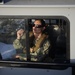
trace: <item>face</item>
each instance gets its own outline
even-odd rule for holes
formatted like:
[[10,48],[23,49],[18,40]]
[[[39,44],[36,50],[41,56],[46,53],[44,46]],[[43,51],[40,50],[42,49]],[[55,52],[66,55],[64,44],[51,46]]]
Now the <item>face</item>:
[[42,33],[43,28],[41,24],[40,20],[36,20],[34,23],[33,29],[33,33],[39,34]]

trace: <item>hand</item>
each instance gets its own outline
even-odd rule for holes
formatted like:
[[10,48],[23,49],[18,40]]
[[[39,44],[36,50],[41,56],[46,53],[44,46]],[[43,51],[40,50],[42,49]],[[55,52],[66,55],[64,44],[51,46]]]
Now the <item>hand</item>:
[[20,56],[18,55],[16,55],[15,58],[20,58]]
[[23,34],[24,34],[24,30],[22,29],[21,29],[17,31],[17,39],[20,39]]

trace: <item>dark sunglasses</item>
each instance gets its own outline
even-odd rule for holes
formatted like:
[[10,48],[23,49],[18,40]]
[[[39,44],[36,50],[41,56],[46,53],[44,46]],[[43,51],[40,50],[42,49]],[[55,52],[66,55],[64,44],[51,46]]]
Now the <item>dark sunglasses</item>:
[[38,28],[42,28],[44,26],[42,25],[35,25],[34,23],[33,27]]

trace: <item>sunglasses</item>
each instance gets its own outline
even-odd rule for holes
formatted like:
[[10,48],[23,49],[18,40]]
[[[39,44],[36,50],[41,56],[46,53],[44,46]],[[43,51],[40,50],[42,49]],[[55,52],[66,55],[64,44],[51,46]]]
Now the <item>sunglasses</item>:
[[34,23],[33,27],[38,28],[42,28],[44,26],[42,25],[35,25]]

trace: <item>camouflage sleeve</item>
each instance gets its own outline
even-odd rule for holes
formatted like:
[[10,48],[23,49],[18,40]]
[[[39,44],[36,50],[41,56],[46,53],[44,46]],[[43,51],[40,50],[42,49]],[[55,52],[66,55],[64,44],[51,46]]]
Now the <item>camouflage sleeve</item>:
[[15,39],[13,43],[14,48],[17,49],[23,49],[25,46],[25,40],[26,38],[24,34],[21,38],[22,39]]
[[48,39],[44,44],[43,47],[43,52],[42,50],[44,56],[45,53],[46,54],[50,53],[49,52],[50,43]]
[[19,39],[16,39],[13,43],[13,45],[15,49],[19,49],[23,48],[23,47]]

